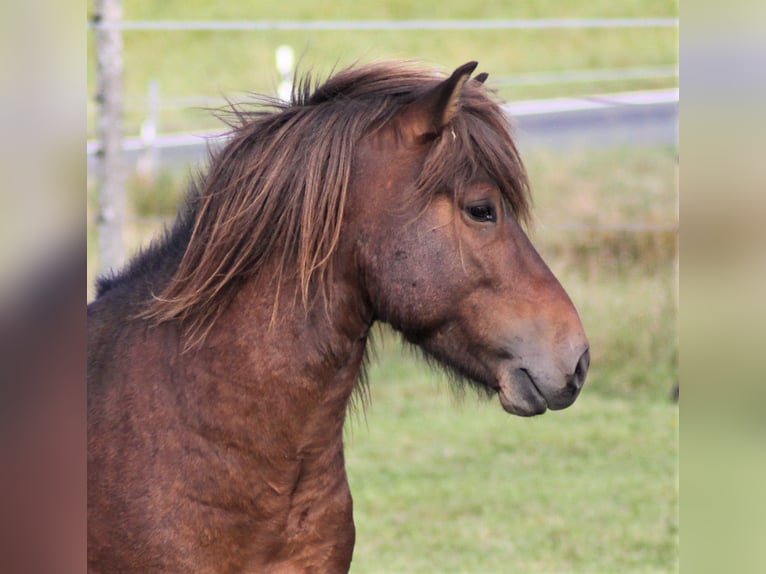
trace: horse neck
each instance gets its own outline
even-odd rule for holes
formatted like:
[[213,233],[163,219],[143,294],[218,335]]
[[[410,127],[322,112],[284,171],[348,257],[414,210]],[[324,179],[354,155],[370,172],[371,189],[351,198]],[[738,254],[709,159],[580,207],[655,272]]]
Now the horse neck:
[[340,279],[332,285],[326,308],[321,296],[313,298],[307,309],[294,300],[292,286],[282,286],[276,321],[272,320],[275,296],[273,287],[266,288],[254,281],[247,282],[212,328],[201,348],[189,351],[186,369],[193,396],[187,403],[197,410],[197,419],[211,436],[262,456],[306,458],[342,448],[342,429],[346,411],[362,367],[372,315],[365,306],[359,290]]

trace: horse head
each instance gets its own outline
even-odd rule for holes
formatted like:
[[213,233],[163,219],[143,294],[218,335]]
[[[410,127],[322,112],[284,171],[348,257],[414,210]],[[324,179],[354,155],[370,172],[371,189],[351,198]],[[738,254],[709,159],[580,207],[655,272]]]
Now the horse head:
[[469,79],[476,62],[459,67],[446,81],[435,80],[405,103],[390,121],[364,138],[356,151],[346,216],[353,241],[351,246],[366,297],[376,318],[387,323],[460,378],[499,395],[504,410],[515,415],[530,416],[571,406],[583,386],[590,361],[588,341],[572,301],[529,240],[522,226],[528,216],[529,199],[526,175],[502,110],[483,85],[485,74]]

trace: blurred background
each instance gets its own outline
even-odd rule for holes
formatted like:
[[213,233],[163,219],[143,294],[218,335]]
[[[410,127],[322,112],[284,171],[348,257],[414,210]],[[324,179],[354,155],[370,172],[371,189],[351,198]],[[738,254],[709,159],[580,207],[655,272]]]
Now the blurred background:
[[[497,404],[452,389],[446,379],[401,348],[396,336],[381,327],[376,334],[368,405],[357,404],[347,423],[347,461],[358,534],[352,572],[674,572],[678,571],[678,6],[669,0],[467,2],[376,0],[227,2],[123,0],[116,27],[109,29],[103,1],[88,6],[87,59],[87,298],[97,274],[119,265],[173,219],[192,173],[204,168],[208,146],[220,146],[223,127],[211,111],[231,101],[247,101],[249,93],[279,94],[297,67],[321,77],[352,63],[394,58],[416,59],[448,72],[466,61],[477,60],[490,77],[487,83],[506,103],[532,181],[535,207],[531,238],[576,304],[591,342],[592,365],[584,392],[572,408],[530,420],[508,417]],[[121,115],[104,126],[101,104],[116,101]],[[102,65],[121,67],[118,83],[105,83]],[[112,140],[121,146],[116,165],[101,152]],[[107,257],[101,243],[106,232],[119,247]],[[98,59],[116,37],[119,49],[100,65]],[[104,201],[104,186],[122,190]]]

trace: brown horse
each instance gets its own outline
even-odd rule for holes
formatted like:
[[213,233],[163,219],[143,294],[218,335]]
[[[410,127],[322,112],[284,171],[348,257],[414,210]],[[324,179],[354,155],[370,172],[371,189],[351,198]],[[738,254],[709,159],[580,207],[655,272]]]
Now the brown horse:
[[461,379],[496,394],[507,412],[526,417],[569,406],[581,390],[589,363],[588,342],[573,304],[521,229],[530,208],[527,178],[503,112],[484,85],[485,73],[469,79],[477,64],[462,65],[448,79],[408,63],[363,65],[340,72],[316,88],[309,78],[299,84],[290,103],[235,111],[231,140],[211,161],[209,173],[196,184],[172,229],[116,276],[100,280],[97,299],[89,305],[89,469],[89,572],[347,572],[351,561],[355,535],[351,498],[344,467],[343,426],[350,398],[364,376],[365,352],[372,323],[383,320]]

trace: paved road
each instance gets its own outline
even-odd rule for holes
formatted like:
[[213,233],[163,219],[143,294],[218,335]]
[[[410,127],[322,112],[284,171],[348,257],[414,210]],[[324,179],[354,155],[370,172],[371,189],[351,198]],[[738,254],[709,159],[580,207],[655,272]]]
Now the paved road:
[[517,129],[517,138],[522,149],[546,148],[560,150],[571,148],[605,148],[639,146],[676,146],[678,142],[677,130],[678,116],[678,90],[663,90],[577,99],[550,100],[516,104],[508,107]]
[[[516,127],[516,135],[522,152],[542,148],[560,150],[581,148],[588,149],[609,148],[625,146],[677,146],[678,90],[660,90],[573,99],[556,99],[514,103],[506,107]],[[160,136],[155,143],[155,155],[164,168],[185,170],[206,160],[206,146],[221,144],[213,133],[193,135],[188,134]],[[143,142],[133,138],[125,142],[127,168],[134,169],[139,158],[146,153]],[[94,169],[96,163],[95,144],[88,143],[88,170]]]

